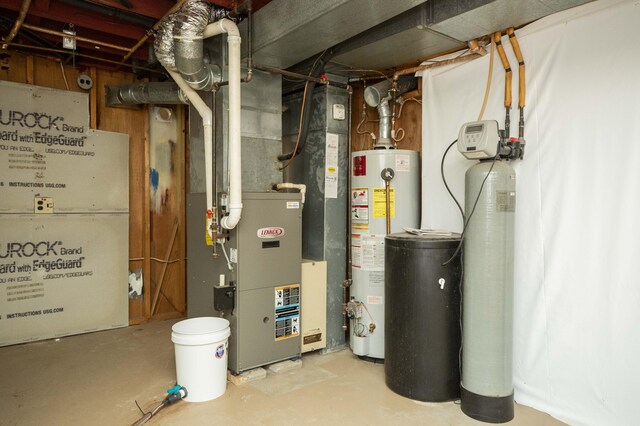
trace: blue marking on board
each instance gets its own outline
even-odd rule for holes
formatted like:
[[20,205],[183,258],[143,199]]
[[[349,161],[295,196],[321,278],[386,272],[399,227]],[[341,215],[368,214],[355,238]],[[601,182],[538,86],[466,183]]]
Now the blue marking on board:
[[157,170],[153,168],[150,171],[150,181],[152,188],[154,192],[157,191],[159,183],[159,174]]

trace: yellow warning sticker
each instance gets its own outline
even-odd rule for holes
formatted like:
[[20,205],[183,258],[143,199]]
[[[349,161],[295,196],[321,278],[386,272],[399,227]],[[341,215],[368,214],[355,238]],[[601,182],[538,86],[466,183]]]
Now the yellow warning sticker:
[[368,231],[369,229],[369,225],[367,224],[352,224],[352,230],[357,231]]
[[206,220],[205,234],[206,236],[206,245],[211,246],[213,246],[213,242],[210,234],[209,231],[211,220],[211,218],[207,217]]
[[[386,218],[386,190],[383,186],[382,188],[373,188],[373,218]],[[391,187],[390,190],[390,217],[395,219],[395,188]]]

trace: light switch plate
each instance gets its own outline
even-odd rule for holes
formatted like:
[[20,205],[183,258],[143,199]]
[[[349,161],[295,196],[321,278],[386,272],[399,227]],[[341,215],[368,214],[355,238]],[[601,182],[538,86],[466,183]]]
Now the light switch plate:
[[50,214],[54,213],[54,201],[52,197],[35,197],[34,204],[34,214]]

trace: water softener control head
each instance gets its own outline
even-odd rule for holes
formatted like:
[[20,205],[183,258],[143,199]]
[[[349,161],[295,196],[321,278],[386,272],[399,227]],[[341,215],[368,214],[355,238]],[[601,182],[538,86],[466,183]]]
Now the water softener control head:
[[494,158],[497,154],[500,138],[498,122],[494,120],[485,120],[481,121],[465,123],[461,129],[458,138],[457,146],[459,151],[468,159],[473,160],[477,160]]

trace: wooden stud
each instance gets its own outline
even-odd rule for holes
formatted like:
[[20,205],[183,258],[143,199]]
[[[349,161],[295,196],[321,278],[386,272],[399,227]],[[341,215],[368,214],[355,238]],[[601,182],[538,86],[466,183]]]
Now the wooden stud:
[[187,141],[187,124],[185,110],[185,106],[177,105],[178,132],[180,163],[180,177],[179,213],[179,220],[181,225],[181,236],[179,249],[180,263],[182,271],[182,305],[179,310],[183,315],[186,311],[186,267],[184,259],[186,258],[186,194],[188,189],[187,184],[187,157],[188,153],[186,149]]
[[174,225],[169,244],[166,253],[164,260],[165,262],[162,267],[162,271],[160,275],[160,279],[156,288],[154,297],[151,309],[151,315],[154,315],[156,313],[158,300],[165,280],[165,275],[168,267],[168,263],[170,260],[171,253],[175,244],[175,241],[179,227],[178,219],[176,218],[174,221]]
[[95,67],[90,67],[89,71],[89,75],[94,83],[90,91],[89,97],[90,101],[90,129],[97,129],[97,72]]
[[34,59],[32,55],[28,55],[26,61],[26,80],[27,84],[34,84]]
[[145,311],[145,316],[148,320],[151,316],[151,298],[149,297],[151,293],[151,218],[150,197],[150,150],[149,127],[150,127],[149,118],[150,114],[147,108],[145,108],[146,113],[144,120],[144,166],[144,191],[143,189],[144,204],[143,211],[144,219],[143,223],[144,231],[143,244],[144,242],[144,256],[143,273],[144,277]]

